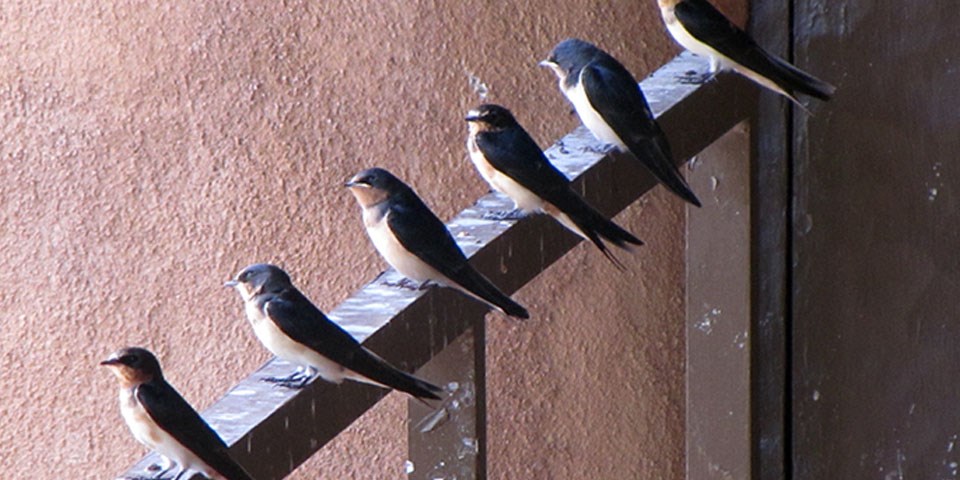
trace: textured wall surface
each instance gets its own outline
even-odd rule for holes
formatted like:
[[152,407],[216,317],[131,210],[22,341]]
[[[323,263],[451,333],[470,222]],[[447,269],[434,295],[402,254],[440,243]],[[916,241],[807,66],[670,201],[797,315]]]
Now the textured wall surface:
[[[373,2],[116,2],[5,1],[0,7],[0,271],[0,363],[0,474],[4,478],[111,478],[145,453],[120,422],[113,378],[95,364],[121,345],[143,345],[157,353],[171,382],[200,409],[269,358],[242,317],[239,299],[220,285],[246,263],[266,261],[282,264],[320,308],[330,309],[385,267],[364,236],[355,202],[340,184],[359,169],[380,164],[406,179],[444,219],[487,191],[465,156],[463,113],[479,101],[468,80],[473,75],[489,86],[488,100],[506,104],[544,147],[579,123],[559,93],[552,73],[535,66],[560,39],[576,35],[601,44],[641,78],[676,53],[661,25],[655,2],[532,1],[523,5],[447,1]],[[515,296],[533,312],[534,320],[521,324],[494,317],[488,322],[490,478],[681,478],[683,462],[682,203],[659,188],[617,219],[648,243],[633,255],[621,255],[631,270],[622,275],[584,244]],[[295,478],[402,478],[405,442],[403,397],[394,394],[301,468]]]

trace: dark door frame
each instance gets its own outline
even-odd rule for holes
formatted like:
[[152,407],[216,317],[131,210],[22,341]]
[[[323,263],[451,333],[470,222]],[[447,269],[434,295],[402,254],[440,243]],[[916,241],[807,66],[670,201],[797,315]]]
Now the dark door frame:
[[[752,266],[751,331],[751,460],[752,479],[775,480],[791,478],[791,346],[792,264],[793,211],[792,204],[793,152],[791,140],[793,136],[792,105],[778,95],[762,94],[752,126],[751,220],[751,262]],[[749,28],[758,42],[771,52],[791,60],[793,52],[793,0],[765,0],[751,2]]]

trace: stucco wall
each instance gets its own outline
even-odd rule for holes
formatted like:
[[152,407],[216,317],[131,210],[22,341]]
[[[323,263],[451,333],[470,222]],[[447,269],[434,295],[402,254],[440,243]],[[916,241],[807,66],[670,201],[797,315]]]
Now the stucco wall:
[[[655,2],[532,1],[523,5],[468,2],[129,2],[5,1],[0,7],[0,275],[0,362],[0,471],[3,478],[111,478],[145,453],[118,419],[114,380],[95,363],[120,346],[143,345],[158,353],[169,380],[199,409],[209,405],[234,383],[269,358],[244,321],[237,296],[220,285],[241,266],[260,260],[282,264],[321,308],[330,309],[385,267],[365,238],[352,197],[339,186],[352,173],[374,164],[387,167],[411,183],[442,218],[448,218],[487,190],[465,157],[463,113],[479,101],[467,80],[473,74],[489,86],[489,100],[507,105],[544,147],[577,125],[550,72],[536,66],[556,41],[571,35],[593,40],[615,54],[640,77],[677,53],[663,31]],[[621,255],[631,271],[620,275],[595,251],[584,244],[515,296],[535,317],[522,325],[494,318],[488,323],[490,478],[681,478],[683,465],[682,204],[659,189],[617,218],[648,243],[632,256]],[[394,394],[301,469],[296,478],[402,478],[405,438],[403,396]]]

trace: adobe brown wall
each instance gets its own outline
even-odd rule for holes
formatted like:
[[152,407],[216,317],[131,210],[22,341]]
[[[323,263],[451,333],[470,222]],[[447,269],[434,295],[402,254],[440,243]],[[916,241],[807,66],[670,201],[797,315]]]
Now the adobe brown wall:
[[[591,39],[616,55],[638,76],[644,76],[678,52],[664,33],[655,2],[532,1],[521,6],[483,2],[249,2],[241,4],[148,1],[115,4],[42,0],[0,6],[0,207],[0,267],[2,326],[0,333],[0,470],[3,478],[111,478],[145,453],[118,419],[114,380],[95,364],[121,345],[144,345],[157,353],[171,382],[196,406],[203,409],[269,357],[243,319],[239,299],[220,284],[248,262],[265,261],[283,264],[306,293],[327,311],[384,268],[362,231],[355,203],[339,184],[359,169],[374,165],[390,168],[414,186],[442,218],[448,218],[487,190],[465,157],[463,113],[479,101],[467,82],[472,73],[490,86],[489,100],[509,106],[544,147],[577,125],[551,73],[535,66],[558,40],[571,35]],[[682,204],[659,189],[617,218],[648,243],[632,256],[621,255],[631,271],[620,275],[595,251],[584,244],[515,297],[532,310],[534,320],[520,324],[493,317],[489,323],[490,478],[681,478],[683,461]],[[295,478],[402,478],[405,441],[403,396],[393,395],[303,467]]]

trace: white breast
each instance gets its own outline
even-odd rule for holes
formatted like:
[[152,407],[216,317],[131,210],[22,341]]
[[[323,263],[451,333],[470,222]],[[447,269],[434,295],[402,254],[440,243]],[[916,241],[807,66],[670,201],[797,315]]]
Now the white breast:
[[335,383],[340,383],[347,373],[343,366],[323,356],[311,349],[293,340],[288,336],[271,320],[260,310],[253,306],[247,313],[256,335],[263,345],[274,355],[293,364],[313,367],[324,380]]
[[709,58],[711,62],[711,71],[715,71],[718,65],[727,69],[732,62],[723,55],[704,43],[690,35],[677,18],[673,7],[661,7],[661,13],[668,30],[672,37],[682,46],[686,49],[695,54],[704,57]]
[[157,425],[135,397],[133,389],[124,388],[120,390],[120,406],[121,414],[135,438],[144,445],[176,463],[183,471],[190,470],[202,473],[211,478],[221,478],[216,472],[192,452],[187,449],[169,434]]
[[574,106],[582,122],[598,140],[608,144],[612,144],[625,151],[626,145],[594,108],[590,102],[583,87],[582,76],[582,71],[580,72],[581,77],[573,88],[565,88],[563,92]]
[[743,75],[757,83],[769,89],[789,97],[793,98],[778,85],[767,78],[742,65],[692,36],[675,16],[674,8],[661,8],[662,16],[669,32],[679,44],[694,54],[710,59],[710,69],[711,73],[721,70],[733,70]]
[[364,209],[364,221],[368,235],[375,247],[387,262],[396,270],[403,275],[415,281],[422,282],[426,280],[430,280],[440,283],[445,283],[445,277],[435,269],[424,262],[403,247],[390,229],[388,223],[389,211],[379,219],[368,218],[368,214],[374,215],[373,209]]
[[516,207],[529,212],[540,211],[544,208],[542,199],[508,176],[500,172],[490,164],[480,150],[474,144],[473,148],[469,148],[470,157],[480,174],[493,189],[506,195],[514,201]]

